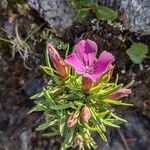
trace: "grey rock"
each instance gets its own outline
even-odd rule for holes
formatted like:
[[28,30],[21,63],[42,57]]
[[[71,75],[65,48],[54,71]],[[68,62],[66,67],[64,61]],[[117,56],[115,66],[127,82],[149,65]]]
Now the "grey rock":
[[[114,9],[122,14],[122,15],[119,16],[119,19],[122,20],[123,25],[125,29],[129,29],[130,31],[135,32],[141,33],[149,36],[150,32],[150,0],[99,0],[99,3],[106,6]],[[73,23],[75,20],[75,13],[73,9],[67,4],[67,0],[27,0],[30,6],[32,7],[39,12],[42,17],[47,21],[52,29],[56,34],[63,35],[66,31]]]
[[70,5],[69,7],[66,0],[27,0],[30,6],[32,7],[40,13],[41,17],[42,17],[48,22],[50,26],[54,31],[57,35],[58,34],[62,35],[65,31],[68,28],[73,24],[74,20],[74,12],[71,8]]
[[121,4],[121,9],[126,10],[126,13],[124,13],[124,23],[126,27],[127,28],[135,32],[140,32],[144,34],[150,34],[150,0],[133,0],[128,4],[130,5],[126,5],[125,6],[126,2],[127,1],[123,0]]
[[30,143],[31,139],[31,129],[29,129],[21,133],[19,137],[20,137],[21,145],[21,150],[28,150],[29,148]]
[[100,4],[102,4],[109,7],[113,8],[120,12],[121,12],[122,15],[118,18],[121,20],[122,20],[123,24],[125,28],[126,29],[128,29],[133,32],[143,33],[141,34],[149,35],[150,33],[150,0],[99,0]]

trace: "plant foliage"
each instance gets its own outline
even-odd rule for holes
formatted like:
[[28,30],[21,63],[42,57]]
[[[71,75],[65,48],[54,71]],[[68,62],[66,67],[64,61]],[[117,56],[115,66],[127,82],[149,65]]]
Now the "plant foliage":
[[99,0],[69,0],[70,4],[74,7],[77,12],[77,18],[82,21],[90,12],[92,12],[96,15],[97,19],[101,20],[112,21],[117,18],[117,13],[115,11],[104,6],[99,6],[98,1]]
[[[31,97],[31,99],[35,99],[35,106],[28,112],[30,113],[39,111],[44,113],[45,117],[45,122],[38,126],[36,131],[44,130],[46,133],[43,134],[43,136],[47,137],[59,135],[65,137],[61,147],[62,150],[66,150],[73,145],[78,145],[80,149],[84,149],[85,146],[91,149],[96,149],[96,144],[92,136],[93,132],[98,132],[103,141],[107,142],[107,138],[106,131],[108,127],[119,128],[121,123],[126,123],[127,121],[117,115],[114,107],[123,106],[132,106],[132,104],[128,104],[121,101],[123,100],[114,100],[109,96],[123,88],[123,84],[117,84],[117,78],[115,82],[110,82],[110,73],[105,73],[98,82],[94,84],[88,92],[83,90],[82,85],[82,76],[78,75],[74,69],[68,68],[68,74],[67,78],[63,79],[59,77],[56,71],[52,68],[48,58],[49,58],[48,52],[46,50],[46,63],[49,66],[41,66],[42,70],[49,76],[51,77],[46,87],[44,87],[42,91]],[[125,87],[129,87],[130,84]]]

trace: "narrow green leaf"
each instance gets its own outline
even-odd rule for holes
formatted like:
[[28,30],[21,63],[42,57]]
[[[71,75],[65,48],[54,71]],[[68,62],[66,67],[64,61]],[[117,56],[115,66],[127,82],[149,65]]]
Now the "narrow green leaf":
[[99,113],[98,112],[98,117],[101,118],[103,118],[110,113],[110,110],[106,110],[106,111]]
[[101,95],[106,96],[117,91],[118,90],[123,87],[123,84],[121,84],[115,87],[111,88],[110,88],[104,92],[103,93],[103,94]]
[[49,67],[45,66],[40,66],[44,72],[51,76],[52,74],[53,76],[53,69]]
[[128,88],[134,84],[135,80],[131,80],[125,87],[124,85],[124,88]]
[[58,122],[58,119],[53,119],[55,120],[50,120],[45,123],[44,123],[40,125],[36,128],[36,131],[44,130]]
[[45,52],[45,56],[46,66],[48,66],[50,68],[51,68],[49,56],[48,50],[47,48]]
[[101,101],[103,101],[103,102],[116,105],[129,106],[133,106],[133,104],[124,103],[120,100],[113,100],[109,99],[105,99]]
[[99,135],[100,135],[103,141],[107,142],[108,141],[106,136],[105,135],[102,131],[100,127],[98,125],[95,127],[97,127]]
[[50,95],[46,89],[44,87],[43,89],[44,95],[49,104],[53,104],[51,103],[55,104],[54,103]]
[[111,116],[115,118],[115,119],[120,121],[123,122],[127,123],[127,121],[122,118],[119,117],[112,113],[110,113]]
[[95,93],[99,92],[101,88],[102,88],[105,83],[99,83],[98,85],[93,87],[90,91],[91,93]]
[[50,106],[50,108],[56,110],[60,110],[72,107],[73,109],[74,107],[73,103],[70,102],[70,103],[58,105]]
[[83,124],[88,130],[93,132],[97,131],[97,128],[90,127],[87,123],[88,122],[83,122]]
[[40,93],[38,93],[30,97],[30,99],[36,99],[41,97],[45,94],[42,92]]
[[54,131],[54,132],[42,134],[44,137],[48,137],[55,136],[60,134],[59,131]]
[[98,6],[96,9],[96,15],[98,19],[103,20],[108,20],[106,21],[110,20],[111,21],[117,18],[117,13],[113,10],[104,6]]
[[59,125],[60,134],[63,135],[65,128],[65,122],[66,116],[65,118],[64,112],[65,111],[61,110],[60,119],[60,123],[59,121],[60,127]]
[[106,129],[104,124],[102,123],[98,126],[103,130],[101,131],[106,132]]
[[28,113],[29,114],[33,112],[39,111],[43,111],[47,109],[46,106],[42,105],[44,104],[39,103],[31,109]]
[[40,107],[38,107],[37,105],[35,106],[30,110],[29,111],[27,114],[30,114],[34,112],[40,111],[44,111],[44,109]]
[[64,135],[65,136],[64,139],[65,137],[62,147],[67,148],[69,147],[73,139],[74,132],[74,128],[73,127],[71,128],[66,128]]
[[94,94],[90,96],[95,100],[99,100],[102,99],[112,93],[117,91],[119,89],[123,87],[123,84],[120,84],[120,85],[113,87],[111,87],[107,89],[106,88],[104,92],[104,89],[102,93],[102,89],[97,95]]
[[103,123],[106,125],[116,128],[120,128],[121,127],[108,121],[104,120]]

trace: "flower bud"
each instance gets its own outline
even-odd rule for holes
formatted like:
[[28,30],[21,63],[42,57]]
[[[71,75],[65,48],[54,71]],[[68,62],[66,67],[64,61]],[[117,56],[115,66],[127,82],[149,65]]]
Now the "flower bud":
[[83,77],[82,80],[82,87],[83,91],[88,92],[92,86],[93,81],[89,78]]
[[80,117],[85,121],[88,121],[91,117],[91,113],[88,107],[86,106],[84,106],[81,111],[80,113]]
[[113,93],[108,96],[109,99],[117,100],[123,97],[127,97],[130,93],[131,95],[131,89],[123,88],[121,89],[120,89],[117,91]]
[[68,116],[70,117],[67,118],[67,125],[68,127],[72,127],[77,124],[78,120],[78,115],[76,114],[72,114]]
[[58,74],[59,74],[61,78],[66,78],[67,76],[66,66],[64,61],[60,56],[56,49],[54,48],[52,44],[48,43],[47,46],[48,51],[51,59],[55,68],[56,69]]

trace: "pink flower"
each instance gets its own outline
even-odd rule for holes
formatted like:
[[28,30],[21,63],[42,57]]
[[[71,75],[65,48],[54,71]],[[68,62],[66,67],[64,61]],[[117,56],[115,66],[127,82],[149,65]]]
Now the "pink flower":
[[123,97],[127,97],[130,93],[131,95],[131,89],[123,88],[121,89],[120,89],[117,91],[108,96],[109,99],[117,100]]
[[52,44],[48,43],[47,46],[47,48],[49,52],[50,57],[56,70],[57,70],[57,72],[60,76],[62,78],[66,78],[67,76],[66,66],[64,61],[60,56],[56,49],[54,48]]
[[106,72],[111,64],[114,60],[114,56],[110,53],[105,51],[103,51],[97,60],[98,61],[94,61],[96,60],[97,49],[97,46],[95,42],[88,39],[86,40],[81,40],[75,47],[75,51],[65,59],[65,62],[73,67],[76,71],[76,72],[84,77],[89,78],[94,82],[98,81],[101,75]]

